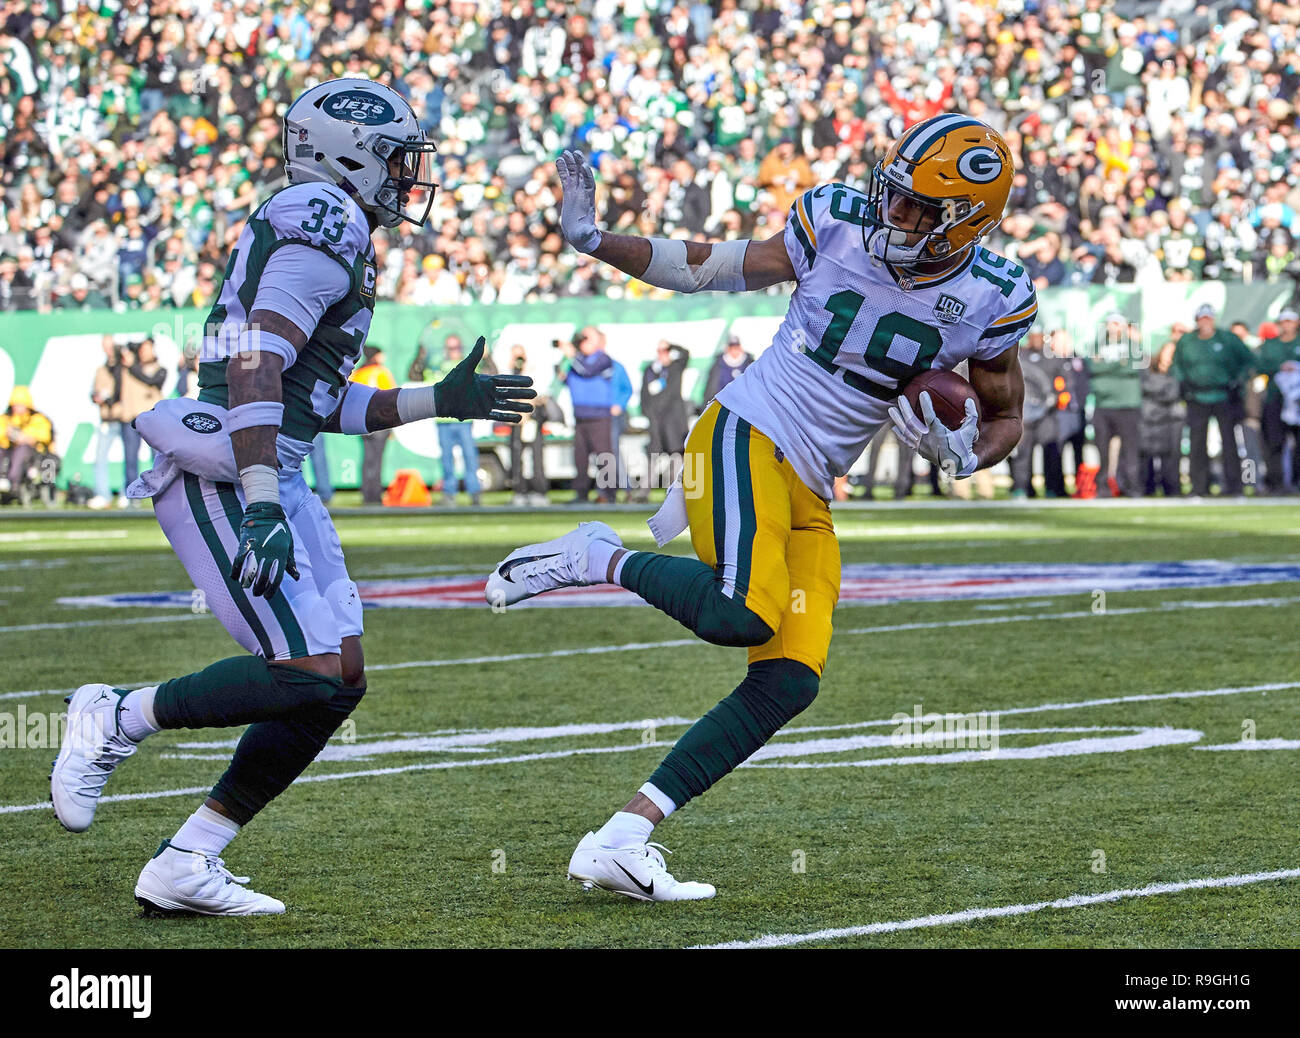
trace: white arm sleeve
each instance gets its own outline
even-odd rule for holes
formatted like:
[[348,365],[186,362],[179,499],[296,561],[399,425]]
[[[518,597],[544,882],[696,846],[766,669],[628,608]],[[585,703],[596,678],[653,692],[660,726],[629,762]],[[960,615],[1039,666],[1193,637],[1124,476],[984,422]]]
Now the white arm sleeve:
[[648,284],[683,293],[693,293],[701,290],[738,292],[746,290],[743,272],[744,257],[749,243],[746,239],[714,244],[707,259],[702,264],[692,265],[688,263],[686,242],[674,239],[650,238],[652,255],[646,270],[639,279]]
[[[309,337],[328,308],[346,296],[351,287],[351,278],[340,262],[312,247],[289,244],[277,249],[267,262],[259,280],[257,292],[250,312],[265,309],[285,317]],[[262,348],[281,355],[286,369],[296,361],[296,353],[285,341],[276,336],[263,335],[259,337],[263,343]]]

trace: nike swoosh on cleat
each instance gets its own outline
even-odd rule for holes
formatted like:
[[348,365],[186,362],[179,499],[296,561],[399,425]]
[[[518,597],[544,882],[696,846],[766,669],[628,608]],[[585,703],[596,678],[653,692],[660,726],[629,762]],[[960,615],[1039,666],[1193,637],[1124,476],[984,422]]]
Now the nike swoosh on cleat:
[[654,885],[653,881],[647,886],[642,884],[629,872],[618,861],[613,862],[642,892],[648,896],[652,896],[654,891]]
[[510,576],[510,573],[516,566],[528,563],[536,562],[560,556],[562,553],[557,552],[549,555],[545,555],[521,557],[506,561],[498,567],[498,575],[507,580],[514,582]]

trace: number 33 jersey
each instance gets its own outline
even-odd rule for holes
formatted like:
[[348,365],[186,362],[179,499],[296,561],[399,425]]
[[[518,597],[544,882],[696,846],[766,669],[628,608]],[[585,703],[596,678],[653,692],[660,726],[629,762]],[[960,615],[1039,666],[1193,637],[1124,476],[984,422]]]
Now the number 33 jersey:
[[[326,419],[334,413],[369,331],[375,299],[376,270],[374,249],[366,216],[354,200],[335,185],[303,182],[271,194],[249,217],[230,256],[218,298],[207,319],[199,369],[200,400],[228,407],[227,362],[233,355],[252,348],[281,356],[284,413],[279,444],[282,464],[305,455]],[[307,342],[296,352],[268,337],[240,337],[251,313],[263,309],[282,315],[306,334]]]
[[915,276],[869,256],[863,246],[865,195],[842,184],[828,184],[808,191],[793,203],[784,232],[784,243],[798,278],[789,309],[772,343],[745,372],[718,395],[719,402],[772,438],[810,489],[830,500],[834,479],[846,473],[887,418],[887,411],[905,384],[923,369],[952,369],[971,357],[987,361],[1017,344],[1033,325],[1037,309],[1034,289],[1023,268],[976,245],[953,270],[933,277]]

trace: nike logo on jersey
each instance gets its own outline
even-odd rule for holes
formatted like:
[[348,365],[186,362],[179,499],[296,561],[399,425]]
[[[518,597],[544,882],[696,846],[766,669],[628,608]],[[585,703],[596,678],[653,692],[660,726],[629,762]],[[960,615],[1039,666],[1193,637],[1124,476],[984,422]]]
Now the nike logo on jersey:
[[100,696],[95,702],[96,704],[103,701],[109,700],[110,698],[107,692],[101,692]]
[[501,564],[498,568],[498,574],[504,579],[514,582],[510,574],[515,567],[523,564],[541,561],[547,559],[559,557],[560,553],[554,553],[549,555],[529,556],[512,559]]
[[642,883],[625,868],[620,863],[615,862],[616,866],[631,880],[638,889],[648,896],[652,896],[654,891],[654,886],[653,879],[648,886]]

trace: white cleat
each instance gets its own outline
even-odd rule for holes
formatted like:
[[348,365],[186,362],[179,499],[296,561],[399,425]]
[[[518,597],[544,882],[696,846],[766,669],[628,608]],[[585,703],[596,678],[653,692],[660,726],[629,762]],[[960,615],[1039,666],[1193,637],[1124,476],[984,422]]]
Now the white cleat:
[[668,872],[661,850],[668,850],[655,842],[616,849],[599,846],[595,833],[589,832],[574,851],[568,867],[569,878],[580,881],[586,890],[594,886],[642,901],[681,901],[710,899],[716,895],[715,887],[710,884],[694,882],[679,882]]
[[249,878],[232,875],[221,858],[213,854],[176,848],[164,839],[158,851],[142,870],[134,891],[136,900],[144,909],[146,915],[179,913],[222,916],[238,916],[282,914],[286,906],[280,901],[246,888]]
[[566,587],[590,585],[587,575],[588,552],[593,541],[603,541],[621,547],[621,539],[604,521],[581,522],[574,531],[549,541],[525,546],[510,554],[488,577],[484,593],[487,602],[495,608],[511,605],[550,590]]
[[120,697],[113,685],[89,684],[80,687],[68,699],[67,720],[60,751],[51,770],[51,800],[58,821],[70,832],[83,832],[91,826],[104,785],[118,765],[136,752],[139,745],[123,735],[118,724],[117,713]]

